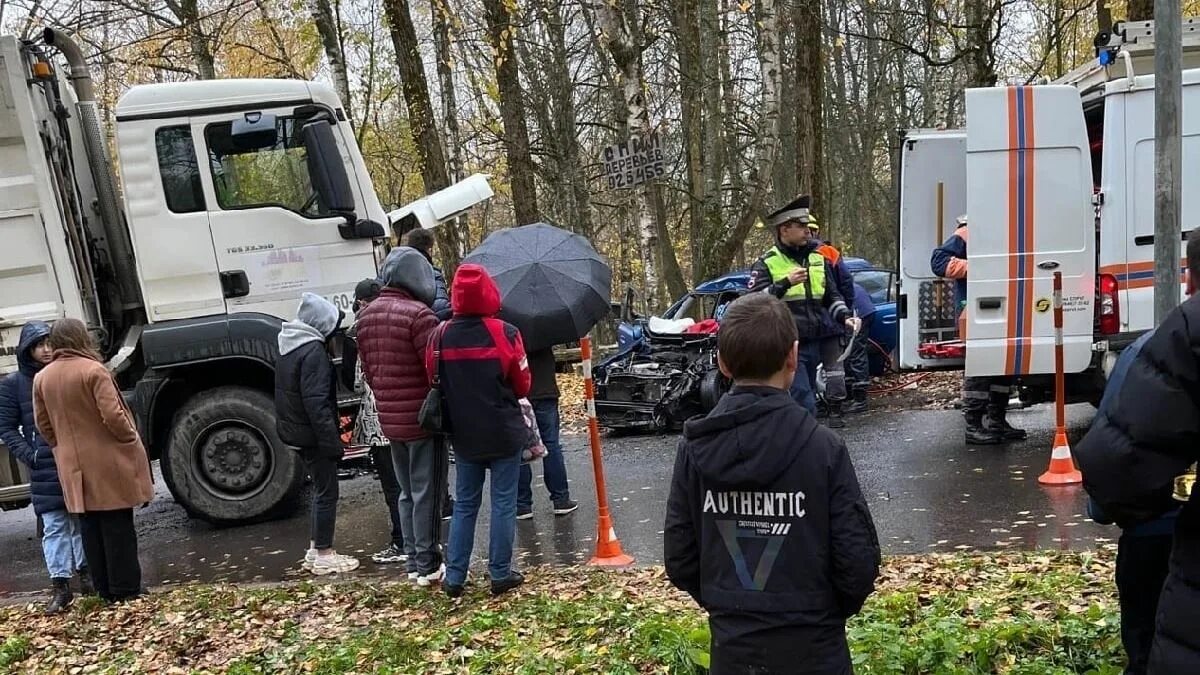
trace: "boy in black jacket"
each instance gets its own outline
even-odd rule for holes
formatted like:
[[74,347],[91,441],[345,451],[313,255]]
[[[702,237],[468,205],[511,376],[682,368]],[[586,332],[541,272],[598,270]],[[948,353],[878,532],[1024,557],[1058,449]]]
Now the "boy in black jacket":
[[665,524],[665,566],[672,583],[692,596],[709,613],[712,636],[712,675],[735,673],[844,674],[853,672],[844,628],[847,618],[858,612],[873,589],[881,561],[877,535],[844,443],[791,398],[788,392],[796,367],[798,342],[795,322],[784,303],[766,294],[749,294],[729,305],[719,335],[719,368],[735,385],[707,417],[687,422],[676,459]]
[[305,555],[304,566],[317,575],[351,571],[360,565],[355,558],[337,553],[333,547],[334,531],[338,496],[337,467],[343,453],[338,422],[336,375],[325,343],[341,324],[342,314],[329,300],[311,293],[304,293],[297,311],[297,319],[283,324],[278,337],[279,356],[275,370],[275,396],[277,432],[281,441],[296,448],[305,462],[312,481],[312,508],[310,516],[310,547]]

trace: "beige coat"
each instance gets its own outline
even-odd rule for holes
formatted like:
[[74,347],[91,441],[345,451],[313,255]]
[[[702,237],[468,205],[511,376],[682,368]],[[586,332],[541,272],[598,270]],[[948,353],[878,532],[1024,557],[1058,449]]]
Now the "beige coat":
[[75,513],[123,509],[140,506],[152,500],[153,488],[147,454],[139,438],[131,411],[127,407],[113,378],[104,365],[82,353],[69,350],[56,351],[53,361],[35,376],[33,398],[36,424],[40,433],[52,448],[68,512]]

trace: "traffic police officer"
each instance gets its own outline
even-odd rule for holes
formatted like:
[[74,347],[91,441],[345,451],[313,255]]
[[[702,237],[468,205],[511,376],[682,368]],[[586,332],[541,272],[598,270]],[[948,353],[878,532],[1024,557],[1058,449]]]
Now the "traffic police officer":
[[808,225],[811,197],[803,195],[767,216],[766,224],[775,230],[776,244],[754,263],[751,269],[750,291],[767,291],[786,303],[795,319],[799,335],[799,354],[797,370],[791,389],[792,397],[815,415],[815,388],[817,364],[821,362],[820,343],[823,327],[830,322],[846,325],[852,330],[859,325],[838,289],[834,271],[826,258],[818,249],[819,242],[812,236]]

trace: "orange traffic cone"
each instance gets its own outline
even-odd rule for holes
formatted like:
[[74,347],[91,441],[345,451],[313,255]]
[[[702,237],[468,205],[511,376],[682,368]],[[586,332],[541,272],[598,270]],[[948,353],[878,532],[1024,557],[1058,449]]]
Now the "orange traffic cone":
[[606,512],[599,515],[596,555],[588,561],[590,566],[619,567],[632,565],[634,560],[631,556],[624,554],[619,540],[616,535],[610,516]]
[[1061,429],[1056,432],[1048,470],[1037,479],[1039,483],[1045,485],[1065,485],[1082,483],[1082,476],[1079,470],[1075,467],[1065,432]]

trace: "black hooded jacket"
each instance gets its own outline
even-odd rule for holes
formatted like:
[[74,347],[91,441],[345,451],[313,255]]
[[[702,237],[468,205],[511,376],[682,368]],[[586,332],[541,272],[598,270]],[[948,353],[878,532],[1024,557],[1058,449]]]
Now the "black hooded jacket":
[[32,398],[34,376],[44,367],[34,359],[30,350],[50,334],[50,325],[41,321],[33,321],[23,326],[17,349],[18,370],[0,380],[0,439],[10,452],[30,468],[30,491],[35,513],[39,515],[66,508],[55,460],[51,449],[36,428]]
[[[1145,522],[1178,505],[1171,497],[1174,478],[1200,459],[1200,296],[1194,296],[1168,315],[1134,360],[1105,414],[1099,415],[1075,451],[1089,495],[1123,528]],[[1159,602],[1158,627],[1150,657],[1150,674],[1200,673],[1200,490],[1193,490],[1190,501],[1185,503],[1178,516],[1169,573]]]
[[881,558],[875,528],[844,443],[792,400],[788,392],[770,387],[734,387],[707,417],[686,423],[676,459],[665,524],[665,560],[668,577],[709,612],[713,636],[713,673],[730,672],[730,663],[745,667],[751,673],[849,673],[850,661],[844,633],[845,619],[858,612],[873,589]]

